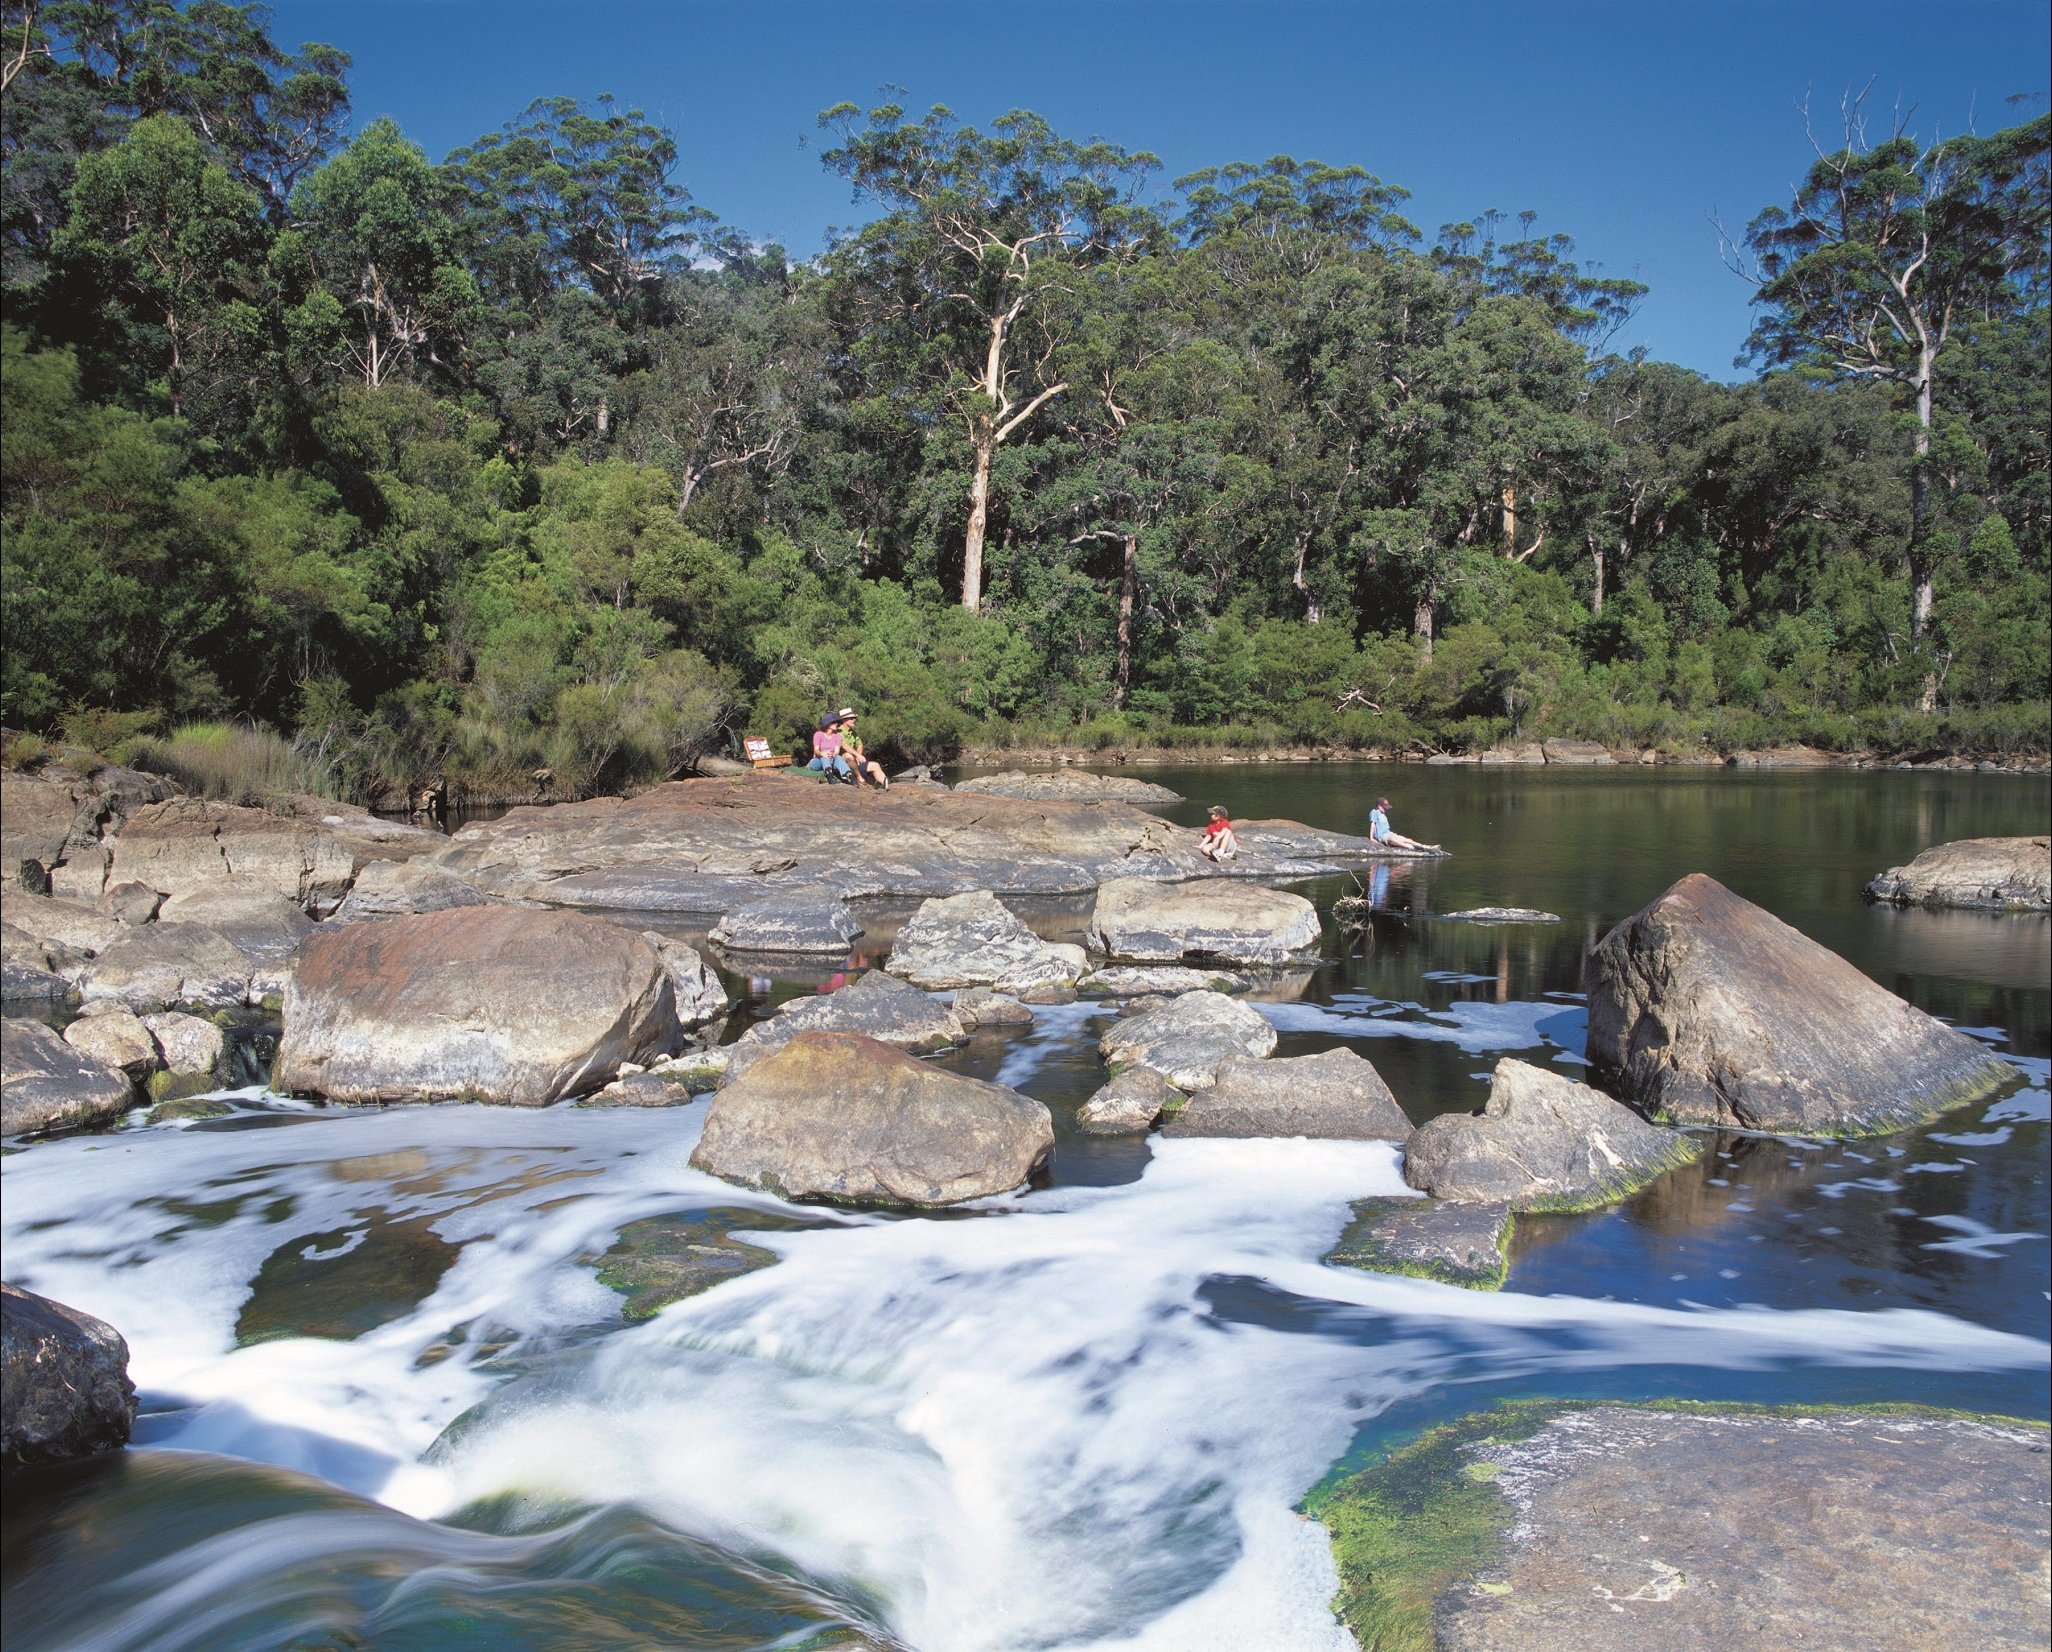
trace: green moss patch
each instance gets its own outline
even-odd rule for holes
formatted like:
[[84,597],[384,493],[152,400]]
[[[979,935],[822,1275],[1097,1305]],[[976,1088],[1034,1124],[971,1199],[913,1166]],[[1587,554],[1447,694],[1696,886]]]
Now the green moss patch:
[[1471,1473],[1478,1465],[1463,1457],[1464,1448],[1481,1443],[1525,1439],[1572,1405],[1566,1401],[1509,1402],[1426,1432],[1375,1464],[1312,1494],[1305,1511],[1328,1528],[1341,1585],[1333,1608],[1357,1638],[1363,1652],[1431,1652],[1433,1602],[1451,1583],[1487,1565],[1502,1543],[1512,1512],[1489,1475]]

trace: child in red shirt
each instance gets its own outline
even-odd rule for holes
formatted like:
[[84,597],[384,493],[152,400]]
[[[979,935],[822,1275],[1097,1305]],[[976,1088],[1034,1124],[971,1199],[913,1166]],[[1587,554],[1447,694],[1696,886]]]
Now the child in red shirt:
[[1223,806],[1212,806],[1209,811],[1209,821],[1204,830],[1199,851],[1214,862],[1227,862],[1236,858],[1238,850],[1237,839]]

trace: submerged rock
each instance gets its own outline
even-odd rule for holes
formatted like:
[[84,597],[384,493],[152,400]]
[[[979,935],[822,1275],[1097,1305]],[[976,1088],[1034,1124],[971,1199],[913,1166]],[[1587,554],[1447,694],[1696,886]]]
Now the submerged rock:
[[884,968],[924,989],[991,986],[1008,995],[1074,984],[1088,967],[1082,947],[1044,941],[987,890],[927,900],[900,930]]
[[1372,1064],[1348,1048],[1336,1048],[1318,1054],[1293,1058],[1255,1059],[1242,1055],[1228,1056],[1218,1067],[1214,1082],[1165,1122],[1163,1135],[1182,1137],[1298,1137],[1333,1139],[1402,1141],[1411,1134],[1411,1124]]
[[9,1017],[0,1031],[0,1135],[12,1136],[106,1124],[119,1117],[132,1101],[132,1081],[119,1067],[75,1047],[40,1022]]
[[1555,1072],[1505,1057],[1494,1068],[1489,1099],[1480,1113],[1440,1115],[1416,1129],[1405,1149],[1406,1183],[1436,1197],[1461,1202],[1505,1202],[1515,1211],[1590,1209],[1617,1202],[1671,1168],[1702,1156],[1702,1142],[1649,1123],[1606,1095]]
[[1507,1202],[1453,1202],[1427,1198],[1386,1197],[1361,1200],[1352,1204],[1352,1219],[1326,1261],[1369,1271],[1417,1276],[1474,1289],[1499,1290],[1508,1276],[1506,1246],[1516,1218]]
[[127,1444],[138,1404],[128,1373],[128,1349],[124,1339],[107,1323],[89,1314],[9,1284],[0,1284],[0,1401],[0,1461],[9,1466],[84,1457]]
[[1118,997],[1133,997],[1177,994],[1193,990],[1242,991],[1254,985],[1252,976],[1219,970],[1205,970],[1178,965],[1112,965],[1091,972],[1078,984],[1081,992]]
[[1866,885],[1865,894],[1870,901],[1944,908],[2031,913],[2052,912],[2052,837],[2036,837],[1965,839],[1924,850],[1907,865],[1888,869]]
[[804,885],[748,902],[724,914],[709,936],[714,944],[734,950],[778,954],[841,956],[864,931],[840,895],[823,884]]
[[1188,1093],[1211,1087],[1222,1064],[1232,1056],[1264,1057],[1274,1050],[1277,1036],[1269,1021],[1249,1005],[1214,991],[1195,991],[1164,1000],[1148,1000],[1113,1025],[1100,1039],[1099,1054],[1116,1068],[1136,1064],[1156,1071],[1171,1085]]
[[966,1041],[967,1029],[950,1005],[879,971],[869,971],[835,992],[787,1001],[773,1017],[752,1027],[727,1048],[730,1058],[729,1081],[800,1033],[812,1031],[852,1032],[916,1054],[930,1054]]
[[1118,879],[1100,888],[1086,942],[1092,949],[1121,960],[1173,963],[1185,959],[1214,959],[1231,963],[1282,964],[1316,952],[1321,937],[1316,909],[1301,897],[1253,884],[1216,881],[1169,885],[1141,879]]
[[730,1082],[714,1097],[692,1165],[711,1174],[786,1197],[926,1206],[951,1204],[1017,1189],[1046,1160],[1053,1147],[1052,1119],[1044,1105],[1007,1088],[948,1072],[860,1034],[804,1031]]
[[1052,771],[1005,771],[961,781],[953,789],[959,793],[976,793],[1028,800],[1108,800],[1137,804],[1165,804],[1183,801],[1181,795],[1167,787],[1126,776],[1109,776],[1066,768]]
[[645,1063],[672,1050],[681,1036],[669,972],[650,942],[608,922],[578,914],[493,905],[464,907],[324,930],[305,942],[285,995],[283,1030],[273,1080],[277,1089],[355,1102],[472,1099],[538,1106],[600,1087],[626,1062]]
[[1487,906],[1436,915],[1444,921],[1465,921],[1496,924],[1533,924],[1556,923],[1562,921],[1558,915],[1532,908]]
[[1086,1134],[1131,1134],[1147,1132],[1164,1113],[1182,1104],[1185,1097],[1153,1069],[1136,1065],[1119,1073],[1080,1106],[1076,1115],[1076,1126]]
[[630,1320],[650,1317],[671,1303],[696,1295],[732,1279],[773,1265],[781,1259],[775,1251],[747,1242],[736,1230],[781,1232],[816,1230],[829,1225],[736,1206],[700,1212],[647,1218],[627,1224],[596,1264],[598,1281],[624,1296],[621,1313]]
[[1852,965],[1703,874],[1691,874],[1609,933],[1585,963],[1589,1059],[1614,1074],[1621,1095],[1670,1121],[1806,1134],[1872,1134],[1902,1128],[1985,1093],[2015,1075],[2011,1065],[1872,982]]

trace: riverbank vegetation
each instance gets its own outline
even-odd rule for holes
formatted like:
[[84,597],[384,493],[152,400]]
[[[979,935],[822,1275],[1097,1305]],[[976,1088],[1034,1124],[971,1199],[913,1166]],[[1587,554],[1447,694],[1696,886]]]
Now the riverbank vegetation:
[[[681,187],[690,159],[640,110],[550,98],[436,163],[386,119],[349,136],[345,55],[271,42],[258,7],[65,0],[4,13],[27,47],[4,92],[4,722],[46,736],[90,727],[192,756],[195,722],[266,729],[323,788],[371,800],[438,779],[481,792],[578,794],[671,773],[748,732],[795,744],[824,705],[862,702],[887,757],[941,759],[964,745],[1315,744],[1378,750],[1471,749],[1551,735],[1685,751],[1794,743],[1887,753],[2043,754],[2048,744],[2047,119],[1936,146],[1849,138],[1731,248],[1758,284],[1757,380],[1729,386],[1611,345],[1644,289],[1583,266],[1567,236],[1490,214],[1425,235],[1404,217],[1405,191],[1358,167],[1274,157],[1163,180],[1152,157],[1012,113],[979,130],[943,112],[828,110],[822,156],[873,218],[806,262],[710,218]],[[1934,250],[1915,270],[1893,261],[1906,238]]]

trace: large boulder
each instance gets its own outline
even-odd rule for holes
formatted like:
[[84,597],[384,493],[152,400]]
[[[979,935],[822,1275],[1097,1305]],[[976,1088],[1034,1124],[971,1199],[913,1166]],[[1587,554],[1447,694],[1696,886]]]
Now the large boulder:
[[128,1350],[124,1339],[105,1321],[8,1283],[0,1286],[0,1455],[6,1466],[78,1458],[127,1444],[137,1409],[135,1389],[127,1374]]
[[378,917],[443,910],[459,906],[483,904],[490,898],[436,863],[419,857],[403,860],[374,860],[361,867],[334,917],[346,922]]
[[1407,1184],[1443,1200],[1501,1203],[1518,1212],[1586,1210],[1617,1202],[1668,1170],[1702,1155],[1702,1142],[1651,1124],[1608,1096],[1560,1074],[1505,1057],[1494,1068],[1489,1099],[1480,1113],[1440,1115],[1415,1130],[1406,1146],[1404,1173]]
[[960,781],[954,788],[957,793],[985,794],[1032,801],[1051,800],[1115,801],[1133,804],[1168,804],[1182,801],[1182,796],[1168,787],[1126,776],[1109,776],[1067,768],[1050,771],[1005,771]]
[[836,991],[790,1000],[773,1016],[751,1027],[728,1048],[730,1053],[729,1082],[800,1033],[811,1031],[853,1032],[915,1054],[929,1054],[965,1042],[969,1032],[951,1006],[880,971],[870,971]]
[[437,832],[380,818],[353,806],[308,797],[280,796],[259,809],[184,797],[140,809],[126,821],[113,841],[109,883],[133,879],[170,896],[213,885],[230,875],[267,888],[315,916],[329,915],[344,899],[359,869],[375,860],[396,860],[444,848],[449,841]]
[[1177,1089],[1192,1093],[1211,1087],[1222,1064],[1233,1056],[1265,1057],[1276,1047],[1276,1032],[1266,1018],[1248,1004],[1216,992],[1199,990],[1164,1000],[1146,1000],[1106,1031],[1099,1041],[1100,1055],[1114,1067],[1143,1066],[1154,1070]]
[[1924,850],[1906,865],[1885,870],[1865,887],[1866,898],[1876,902],[1996,911],[2045,913],[2052,910],[2052,837],[2036,837],[1963,839]]
[[1610,932],[1587,960],[1588,1057],[1612,1074],[1623,1097],[1671,1121],[1805,1134],[1871,1134],[1901,1128],[1984,1093],[2015,1075],[2008,1063],[1877,985],[1841,958],[1703,874],[1691,874]]
[[1082,947],[1043,941],[988,890],[927,900],[900,930],[884,968],[922,988],[941,989],[988,985],[1003,993],[1024,993],[1048,987],[1073,985],[1088,967]]
[[287,989],[273,1083],[278,1089],[355,1102],[469,1099],[537,1106],[597,1088],[615,1076],[622,1061],[643,1065],[675,1048],[680,1034],[670,974],[651,942],[611,923],[577,914],[490,904],[317,931],[302,947]]
[[248,1003],[257,963],[218,932],[201,924],[156,922],[130,932],[94,956],[77,975],[84,1002],[117,1001],[140,1013],[188,1004],[216,1010]]
[[1214,881],[1171,885],[1142,879],[1117,879],[1099,889],[1086,941],[1092,949],[1121,960],[1174,963],[1185,959],[1278,965],[1316,953],[1321,935],[1316,909],[1303,897],[1249,883]]
[[0,1135],[12,1136],[99,1125],[117,1119],[132,1101],[131,1080],[120,1068],[74,1047],[41,1022],[9,1018],[0,1029]]
[[864,931],[838,892],[822,884],[807,884],[748,901],[723,915],[709,936],[714,944],[739,951],[841,957]]
[[301,907],[261,880],[231,875],[171,894],[157,911],[160,924],[195,923],[209,927],[250,958],[273,963],[289,957],[314,926]]
[[711,1174],[787,1197],[936,1207],[1001,1193],[1022,1185],[1053,1150],[1053,1124],[1045,1106],[1008,1088],[950,1073],[859,1034],[806,1031],[726,1086],[714,1097],[692,1165]]
[[1350,1049],[1337,1048],[1315,1055],[1275,1059],[1229,1056],[1219,1065],[1214,1082],[1164,1123],[1163,1135],[1180,1137],[1287,1137],[1402,1141],[1411,1134],[1411,1123],[1372,1064]]

